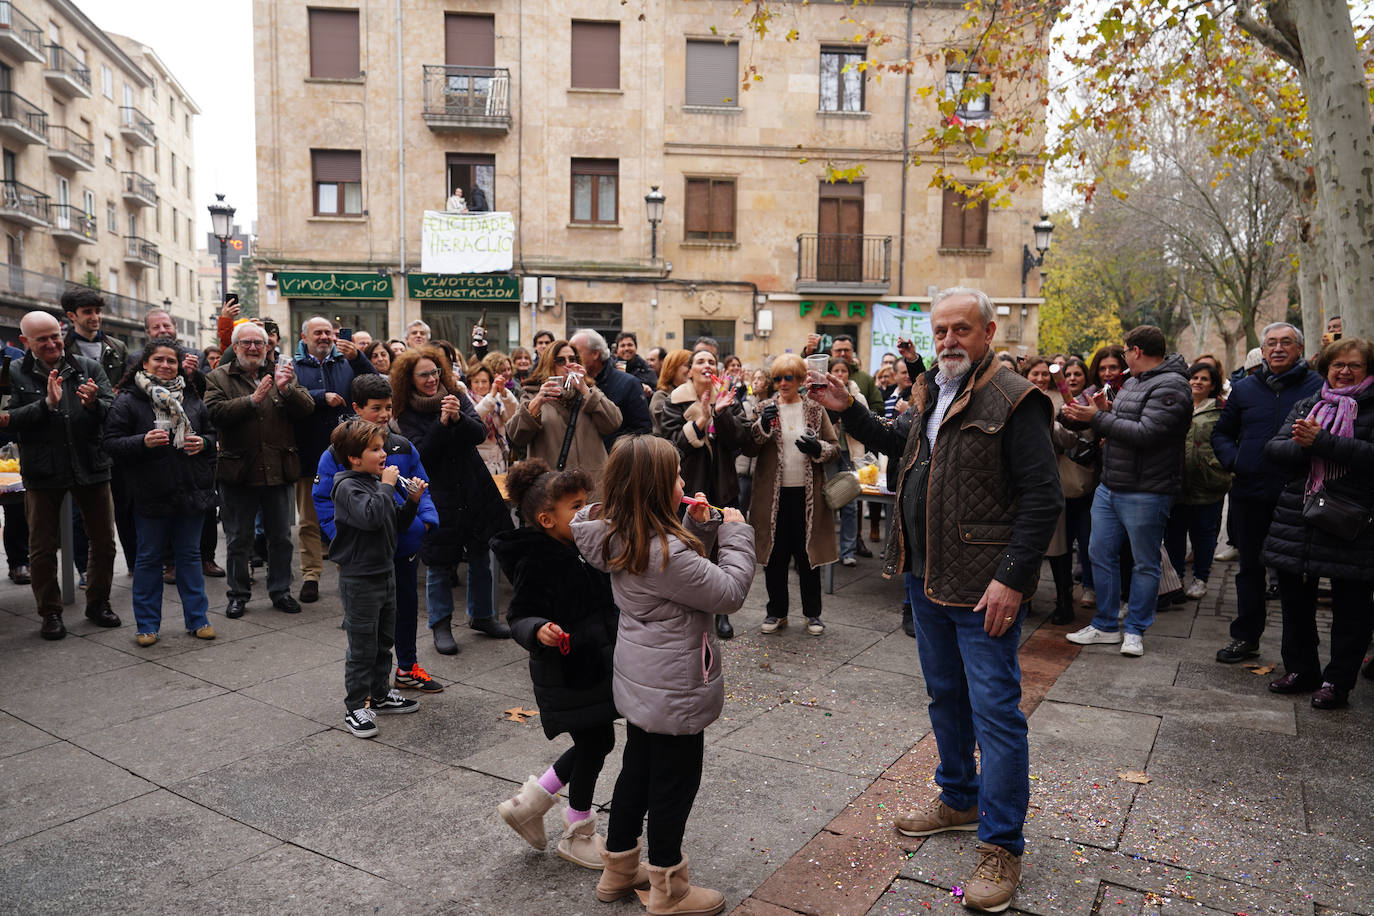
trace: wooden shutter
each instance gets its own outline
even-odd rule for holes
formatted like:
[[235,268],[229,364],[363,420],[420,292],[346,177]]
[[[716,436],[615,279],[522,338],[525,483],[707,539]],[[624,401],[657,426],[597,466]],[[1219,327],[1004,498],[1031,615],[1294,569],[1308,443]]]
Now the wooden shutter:
[[962,248],[964,227],[963,198],[958,192],[952,189],[945,189],[943,193],[942,214],[942,226],[941,247],[948,248]]
[[707,40],[688,40],[686,50],[686,104],[717,107],[738,105],[738,44]]
[[710,192],[710,238],[718,240],[733,240],[735,236],[735,182],[731,180],[719,180],[711,183]]
[[585,21],[573,20],[572,25],[571,64],[571,86],[575,88],[619,89],[619,47],[620,33],[619,22]]
[[494,17],[488,15],[446,13],[445,18],[445,64],[453,66],[494,67]]
[[963,240],[965,248],[987,248],[987,228],[988,206],[986,201],[982,201],[975,206],[966,208],[964,212]]
[[361,157],[359,151],[321,150],[312,150],[312,165],[316,182],[361,182]]
[[711,227],[710,195],[711,189],[709,179],[699,178],[689,178],[686,182],[685,207],[685,230],[687,239],[706,239],[710,237]]
[[333,10],[309,9],[308,14],[309,20],[311,73],[312,77],[337,78],[356,78],[360,75],[359,52],[359,13],[355,10]]

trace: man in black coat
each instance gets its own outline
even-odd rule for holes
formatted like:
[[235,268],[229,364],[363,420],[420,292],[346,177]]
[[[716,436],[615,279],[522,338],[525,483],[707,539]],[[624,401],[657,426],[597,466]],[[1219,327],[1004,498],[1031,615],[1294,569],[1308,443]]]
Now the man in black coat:
[[652,392],[658,382],[657,374],[637,352],[637,338],[633,331],[621,331],[616,340],[616,359],[625,363],[622,371],[635,377]]
[[594,329],[580,329],[569,338],[569,342],[579,354],[579,358],[588,375],[609,399],[621,409],[623,423],[617,430],[602,438],[608,451],[621,436],[652,432],[652,423],[648,405],[640,381],[612,365],[612,354],[605,338]]

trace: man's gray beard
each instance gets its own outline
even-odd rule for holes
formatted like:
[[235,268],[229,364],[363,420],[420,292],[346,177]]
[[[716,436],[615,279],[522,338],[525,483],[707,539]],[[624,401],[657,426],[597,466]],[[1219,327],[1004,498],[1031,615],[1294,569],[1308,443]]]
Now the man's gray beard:
[[971,369],[971,362],[966,353],[955,362],[949,362],[944,355],[937,356],[937,361],[940,375],[949,380],[960,378]]
[[265,361],[265,358],[259,358],[247,357],[241,354],[237,358],[239,366],[251,374],[256,374]]

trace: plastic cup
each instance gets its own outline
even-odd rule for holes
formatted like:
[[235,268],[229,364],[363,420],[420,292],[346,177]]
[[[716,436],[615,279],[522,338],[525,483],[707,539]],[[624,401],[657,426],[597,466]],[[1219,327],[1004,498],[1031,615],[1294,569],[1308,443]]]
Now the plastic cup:
[[166,431],[170,432],[173,428],[173,422],[169,419],[155,419],[154,428],[158,430]]
[[[810,387],[817,389],[826,387],[825,376],[828,371],[829,363],[829,357],[823,354],[814,354],[804,358],[808,373]],[[819,375],[812,375],[813,371]]]

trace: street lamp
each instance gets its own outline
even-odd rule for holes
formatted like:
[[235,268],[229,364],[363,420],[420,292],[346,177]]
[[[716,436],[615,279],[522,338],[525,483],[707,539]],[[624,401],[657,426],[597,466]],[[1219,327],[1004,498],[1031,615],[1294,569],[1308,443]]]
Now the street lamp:
[[211,204],[208,208],[212,219],[212,232],[220,241],[221,293],[221,299],[228,293],[227,266],[227,250],[232,231],[235,208],[225,202],[223,194],[216,194],[216,202]]
[[651,263],[657,260],[656,244],[657,236],[657,227],[663,218],[665,198],[658,186],[651,186],[651,192],[645,196],[646,214],[651,227]]
[[1032,226],[1037,255],[1032,255],[1029,247],[1023,243],[1023,257],[1021,277],[1021,296],[1025,299],[1027,292],[1027,278],[1030,271],[1043,265],[1045,254],[1049,250],[1054,226],[1046,214],[1042,214],[1040,220]]

